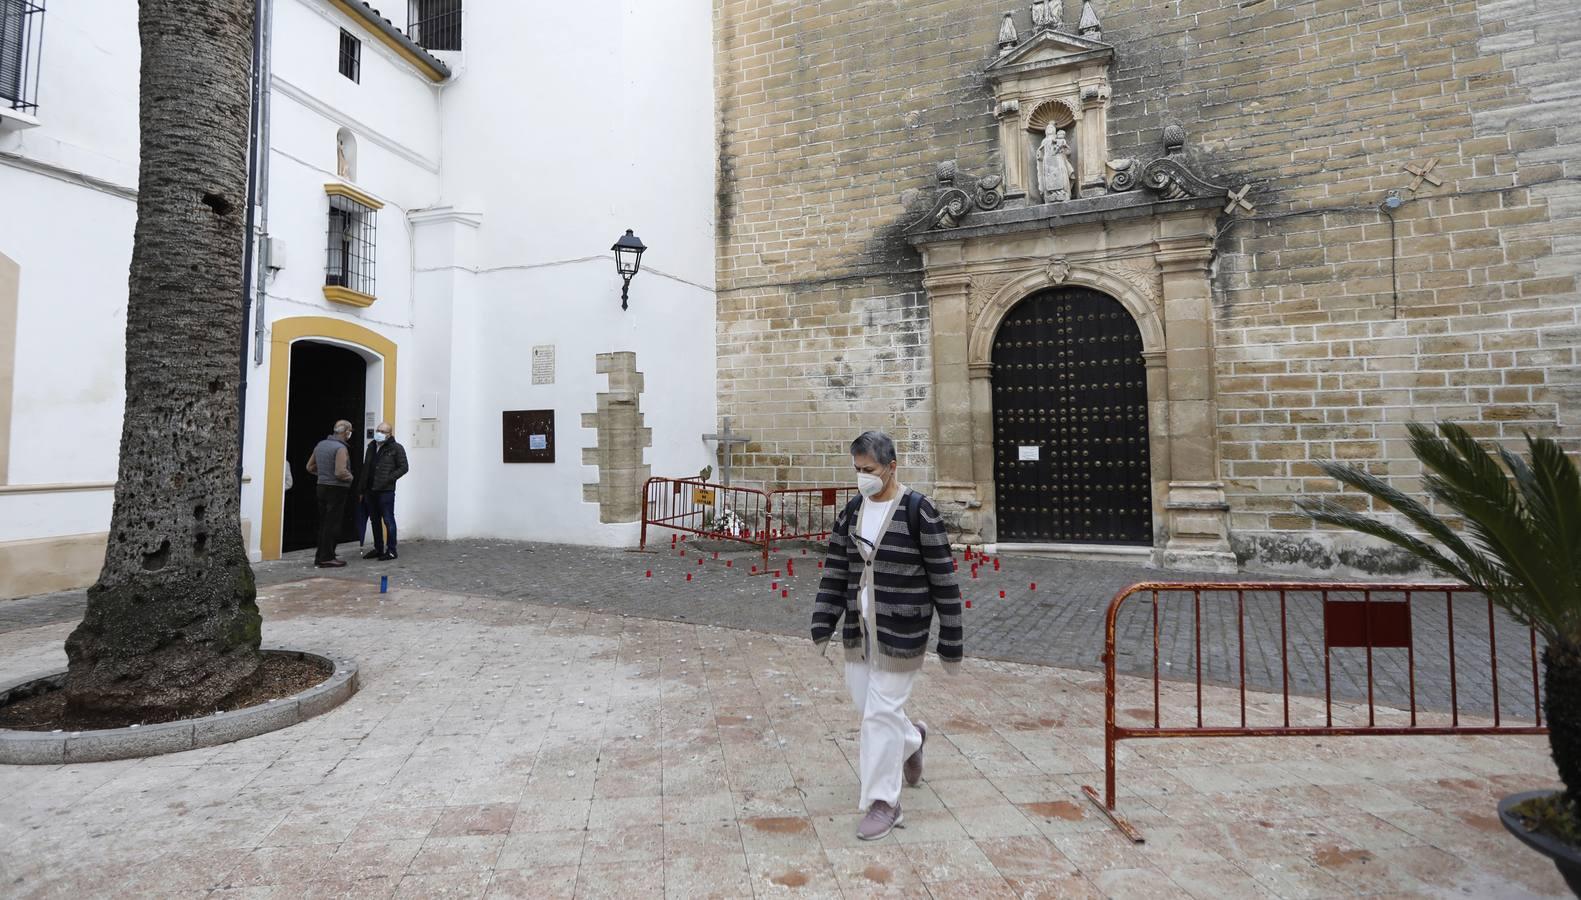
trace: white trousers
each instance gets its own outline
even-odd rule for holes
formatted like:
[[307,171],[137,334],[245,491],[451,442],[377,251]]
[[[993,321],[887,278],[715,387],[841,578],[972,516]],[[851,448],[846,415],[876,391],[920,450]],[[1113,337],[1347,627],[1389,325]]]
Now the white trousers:
[[889,672],[876,669],[863,662],[846,662],[846,683],[861,721],[859,742],[860,810],[865,812],[874,801],[881,800],[893,806],[898,804],[901,792],[903,763],[922,746],[922,734],[907,717],[903,708],[909,698],[917,672]]

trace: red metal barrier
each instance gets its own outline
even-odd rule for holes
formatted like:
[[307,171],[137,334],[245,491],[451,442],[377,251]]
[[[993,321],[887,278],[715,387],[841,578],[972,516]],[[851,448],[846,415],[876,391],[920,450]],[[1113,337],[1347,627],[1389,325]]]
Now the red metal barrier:
[[857,493],[857,489],[853,486],[832,488],[795,488],[774,490],[770,493],[766,526],[769,541],[782,540],[823,540],[828,538],[838,514]]
[[[677,479],[656,477],[648,479],[643,490],[641,534],[639,548],[645,549],[649,527],[664,528],[714,539],[738,541],[756,546],[762,543],[763,524],[768,512],[768,495],[761,490],[710,483],[697,479]],[[731,531],[722,520],[726,510],[733,512],[745,526],[741,531]]]
[[[767,574],[775,541],[822,540],[828,537],[838,514],[856,493],[855,487],[779,489],[771,492],[706,482],[698,479],[654,478],[647,479],[643,491],[640,549],[645,549],[649,528],[664,528],[712,539],[738,541],[761,549],[763,564],[758,574]],[[734,531],[721,527],[720,519],[727,508],[736,514],[744,528]]]
[[[1102,802],[1092,787],[1082,789],[1129,838],[1141,842],[1140,832],[1116,813],[1117,744],[1124,739],[1161,738],[1544,734],[1538,640],[1534,628],[1521,650],[1529,643],[1532,711],[1531,723],[1506,724],[1501,706],[1497,618],[1493,603],[1484,596],[1477,607],[1487,606],[1487,682],[1491,689],[1491,722],[1463,723],[1459,683],[1467,668],[1456,665],[1455,598],[1482,596],[1465,586],[1434,584],[1242,582],[1194,583],[1138,583],[1117,593],[1106,613],[1105,666],[1105,784]],[[1233,594],[1236,659],[1235,675],[1227,686],[1239,688],[1239,719],[1229,724],[1208,722],[1203,705],[1203,594]],[[1134,600],[1151,605],[1151,725],[1121,725],[1118,719],[1117,622],[1123,606]],[[1165,726],[1160,675],[1161,621],[1167,610],[1189,602],[1194,671],[1181,679],[1195,684],[1194,725]],[[1273,724],[1249,722],[1247,699],[1247,604],[1253,605],[1255,623],[1273,630],[1277,608],[1279,693],[1282,697],[1282,718]],[[1365,650],[1366,723],[1335,724],[1332,661],[1336,649]],[[1408,723],[1378,724],[1374,651],[1389,649],[1406,651]],[[1323,655],[1323,724],[1306,724],[1291,718],[1291,653]],[[1441,651],[1447,655],[1449,691],[1448,721],[1422,722],[1418,716],[1418,661]],[[1441,606],[1427,621],[1444,623],[1444,642],[1424,647],[1413,624],[1413,604]],[[1322,629],[1321,643],[1292,644],[1290,623],[1296,615]],[[1149,631],[1146,614],[1142,615],[1141,632]],[[1266,654],[1253,663],[1273,665]],[[1480,622],[1473,637],[1481,639]],[[1321,609],[1310,609],[1315,597]],[[1231,617],[1227,610],[1216,622]]]

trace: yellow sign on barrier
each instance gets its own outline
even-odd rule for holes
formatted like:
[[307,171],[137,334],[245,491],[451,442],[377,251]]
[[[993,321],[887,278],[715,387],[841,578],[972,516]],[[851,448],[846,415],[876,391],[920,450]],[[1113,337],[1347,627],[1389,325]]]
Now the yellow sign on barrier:
[[715,493],[713,489],[694,488],[693,495],[693,504],[711,506],[715,504]]

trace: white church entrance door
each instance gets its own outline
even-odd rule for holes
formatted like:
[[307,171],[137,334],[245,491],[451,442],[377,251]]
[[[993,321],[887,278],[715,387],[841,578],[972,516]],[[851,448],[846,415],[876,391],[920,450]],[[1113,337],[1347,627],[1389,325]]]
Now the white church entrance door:
[[1153,540],[1146,374],[1140,331],[1121,303],[1098,291],[1075,286],[1037,292],[1018,303],[1005,317],[996,333],[992,354],[994,461],[999,541],[1151,545]]

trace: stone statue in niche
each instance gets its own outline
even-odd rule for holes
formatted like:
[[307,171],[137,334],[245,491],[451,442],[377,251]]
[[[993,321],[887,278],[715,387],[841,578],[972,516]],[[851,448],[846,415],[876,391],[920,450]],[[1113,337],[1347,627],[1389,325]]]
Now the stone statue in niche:
[[1037,151],[1037,168],[1038,188],[1044,203],[1071,200],[1075,173],[1070,157],[1070,148],[1063,129],[1059,129],[1053,122],[1045,126],[1045,136]]
[[346,136],[343,132],[336,135],[336,149],[337,161],[336,166],[337,176],[351,181],[352,177]]

